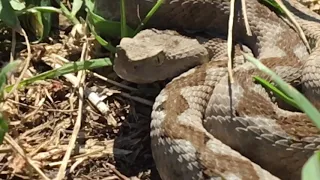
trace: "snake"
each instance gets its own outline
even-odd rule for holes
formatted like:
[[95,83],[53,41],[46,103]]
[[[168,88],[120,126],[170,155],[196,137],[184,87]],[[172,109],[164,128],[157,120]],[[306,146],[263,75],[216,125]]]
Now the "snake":
[[[151,115],[151,147],[154,160],[162,180],[187,179],[268,180],[278,179],[291,180],[300,179],[302,168],[310,156],[320,148],[319,130],[305,113],[286,104],[271,91],[252,79],[256,75],[272,83],[272,79],[243,57],[243,52],[250,53],[287,82],[299,90],[318,110],[320,106],[320,63],[319,59],[320,16],[294,0],[283,0],[282,2],[301,27],[309,42],[311,51],[307,49],[296,28],[287,17],[265,1],[255,0],[245,0],[245,6],[239,1],[235,1],[233,31],[234,56],[233,80],[231,84],[228,74],[228,60],[227,47],[228,23],[230,12],[230,0],[166,0],[144,26],[144,29],[135,36],[122,38],[118,46],[114,63],[114,71],[123,79],[136,83],[151,83],[157,81],[170,80],[155,99]],[[133,28],[142,24],[141,18],[145,17],[158,0],[131,0],[125,2],[126,23]],[[120,0],[96,0],[95,9],[98,14],[109,20],[121,20]],[[243,11],[245,12],[252,35],[247,33],[245,20]]]

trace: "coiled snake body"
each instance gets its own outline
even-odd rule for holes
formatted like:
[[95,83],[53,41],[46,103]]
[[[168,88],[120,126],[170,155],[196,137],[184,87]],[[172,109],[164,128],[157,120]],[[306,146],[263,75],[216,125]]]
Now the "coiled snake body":
[[[235,48],[236,67],[234,69],[234,83],[229,85],[226,67],[226,43],[223,38],[227,33],[230,4],[228,0],[166,0],[160,8],[147,24],[146,28],[172,29],[180,32],[184,30],[206,32],[204,36],[192,35],[188,37],[169,30],[163,31],[152,29],[142,31],[133,38],[123,38],[118,48],[114,69],[121,78],[138,83],[144,83],[176,77],[158,95],[153,106],[151,127],[152,151],[157,168],[162,179],[240,179],[251,180],[262,179],[268,180],[277,178],[292,180],[301,178],[301,168],[306,161],[320,146],[319,132],[306,115],[298,111],[292,111],[259,84],[254,83],[252,76],[257,75],[266,79],[271,79],[258,70],[251,64],[243,60],[240,51],[251,50],[252,54],[288,82],[299,88],[312,103],[319,109],[320,65],[319,57],[320,17],[297,2],[289,0],[283,2],[293,14],[311,43],[312,53],[308,53],[298,34],[287,20],[257,0],[246,0],[247,15],[252,36],[246,34],[240,3],[235,4],[237,10],[234,26],[234,39],[238,43]],[[140,22],[140,17],[144,17],[156,2],[156,0],[131,0],[126,2],[127,23],[135,28]],[[119,20],[119,0],[96,0],[96,10],[109,19]]]

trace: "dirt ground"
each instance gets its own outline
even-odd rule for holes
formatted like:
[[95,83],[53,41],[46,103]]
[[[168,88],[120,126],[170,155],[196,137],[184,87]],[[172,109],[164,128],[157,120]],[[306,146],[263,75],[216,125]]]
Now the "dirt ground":
[[[121,179],[159,179],[151,153],[149,131],[151,107],[153,100],[164,84],[153,84],[140,86],[126,82],[117,77],[111,67],[97,69],[93,72],[87,72],[83,86],[86,92],[95,92],[105,107],[104,112],[99,111],[96,105],[90,101],[86,96],[82,97],[78,90],[78,86],[73,85],[66,76],[34,83],[13,93],[1,106],[2,110],[10,120],[10,130],[8,134],[11,138],[6,139],[5,143],[0,146],[0,179],[39,179],[42,171],[48,179],[54,179],[58,173],[60,166],[68,162],[66,169],[66,179],[102,179],[106,180]],[[50,70],[55,65],[61,63],[64,58],[74,62],[80,58],[84,43],[88,45],[87,54],[91,59],[112,56],[91,38],[85,40],[69,36],[71,28],[63,28],[68,25],[61,23],[50,39],[43,43],[31,45],[32,57],[30,68],[25,75],[25,78]],[[2,62],[6,62],[10,59],[11,34],[4,29],[0,36],[0,58]],[[26,46],[22,37],[17,37],[16,53],[18,59],[26,59],[27,55]],[[75,148],[71,151],[71,155],[68,161],[64,160],[65,153],[70,149],[70,140],[78,124],[81,126],[76,138]],[[319,13],[320,5],[318,1],[308,1],[302,0],[302,2],[315,11]],[[12,84],[17,81],[18,74],[9,80]],[[19,155],[18,150],[23,150],[25,156]],[[78,102],[83,99],[83,108]],[[95,71],[106,78],[101,77],[94,73]],[[36,171],[33,166],[38,167],[41,171]],[[63,16],[59,22],[64,22]],[[17,145],[12,147],[9,143]],[[78,113],[80,109],[83,113]]]

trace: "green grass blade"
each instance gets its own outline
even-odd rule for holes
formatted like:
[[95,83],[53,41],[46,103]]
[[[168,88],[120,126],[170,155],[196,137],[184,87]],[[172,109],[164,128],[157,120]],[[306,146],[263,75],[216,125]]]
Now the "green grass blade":
[[[31,78],[21,81],[18,87],[20,88],[24,86],[28,85],[36,81],[51,78],[57,77],[63,75],[70,73],[73,73],[82,70],[88,70],[106,66],[111,66],[112,64],[109,58],[103,58],[101,59],[96,59],[88,60],[81,62],[77,62],[69,63],[59,68],[48,71],[40,74]],[[10,92],[14,85],[10,85],[5,88],[5,92]]]
[[17,16],[16,16],[15,12],[10,3],[9,0],[0,0],[0,20],[1,20],[7,25],[20,33],[21,32],[21,28],[20,23]]
[[92,34],[96,37],[95,38],[100,44],[102,46],[106,49],[113,53],[116,53],[116,49],[112,44],[105,40],[94,31],[91,30]]
[[281,78],[268,68],[261,63],[260,61],[249,55],[245,54],[244,53],[245,58],[252,63],[260,70],[269,75],[276,84],[287,94],[289,94],[294,101],[300,103],[296,103],[301,110],[307,114],[307,115],[320,130],[320,114],[318,110],[299,92],[294,88],[281,79]]
[[7,120],[6,120],[1,112],[0,113],[0,144],[4,143],[3,142],[4,137],[6,132],[8,132],[8,124]]
[[260,83],[261,85],[275,93],[277,95],[287,103],[292,106],[298,109],[300,108],[298,106],[293,99],[286,94],[281,91],[281,90],[274,86],[272,84],[265,80],[257,76],[254,76],[254,79]]
[[[93,26],[97,34],[98,34],[103,37],[113,38],[122,36],[121,35],[121,24],[120,22],[107,20],[100,16],[96,14],[95,14],[93,10],[94,6],[92,2],[88,0],[86,0],[86,5],[85,3],[87,10],[87,19],[89,23],[89,24]],[[129,37],[133,37],[134,35],[134,30],[128,26],[126,26],[127,34]]]
[[320,152],[316,152],[316,153],[312,155],[304,165],[302,169],[302,172],[301,177],[302,175],[302,180],[319,180],[320,176]]
[[59,3],[60,7],[60,8],[63,13],[74,25],[79,24],[80,24],[80,22],[76,17],[72,15],[68,8],[59,0],[55,0],[58,5]]
[[72,4],[71,16],[72,15],[74,17],[76,17],[76,15],[81,8],[84,2],[82,1],[84,0],[74,0]]
[[126,26],[126,21],[125,6],[125,0],[121,0],[120,7],[121,19],[120,23],[121,21],[121,38],[129,36],[128,35],[128,34]]
[[138,27],[135,31],[134,34],[136,34],[142,30],[144,26],[149,20],[153,15],[160,7],[164,1],[165,0],[158,0],[154,7],[152,8],[146,16]]
[[264,2],[274,7],[278,13],[285,14],[285,12],[276,1],[272,0],[263,0]]
[[95,38],[100,44],[102,46],[106,49],[113,53],[116,53],[116,49],[112,44],[105,40],[99,35],[98,34],[95,29],[95,26],[91,23],[89,21],[88,26],[91,32],[95,37]]

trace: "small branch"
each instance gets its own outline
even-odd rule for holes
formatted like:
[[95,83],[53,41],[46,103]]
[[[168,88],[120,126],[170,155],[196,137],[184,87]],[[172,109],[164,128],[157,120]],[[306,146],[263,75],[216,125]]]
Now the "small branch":
[[27,48],[27,59],[25,60],[25,64],[23,69],[20,75],[15,84],[11,90],[8,94],[7,97],[11,97],[9,96],[16,90],[20,83],[29,66],[31,59],[31,50],[30,43],[28,39],[28,37],[24,29],[21,28],[22,35],[24,36],[26,42]]
[[247,14],[246,4],[246,0],[241,0],[242,11],[243,13],[244,20],[246,31],[248,36],[252,36],[252,33],[250,28],[248,19]]
[[137,91],[137,89],[120,83],[107,78],[96,73],[92,72],[93,75],[98,78],[109,83],[121,88],[124,89],[131,91]]
[[230,3],[230,11],[228,27],[228,37],[227,41],[228,49],[228,72],[230,80],[230,83],[232,83],[234,82],[233,78],[232,69],[232,38],[233,32],[232,34],[233,28],[234,15],[235,7],[235,0],[231,0]]
[[16,31],[14,30],[12,30],[12,42],[11,47],[10,58],[10,62],[13,62],[15,58],[14,59],[15,54],[16,40]]
[[35,170],[42,178],[42,179],[46,180],[50,180],[41,170],[40,168],[35,165],[31,159],[27,156],[23,150],[14,140],[10,135],[6,134],[4,138],[7,143],[11,145],[13,149],[21,155],[31,167],[35,169]]
[[296,20],[291,13],[282,2],[281,0],[275,0],[285,13],[289,19],[297,29],[297,30],[299,34],[299,35],[304,43],[306,47],[310,54],[311,50],[311,49],[306,37],[302,29]]
[[121,92],[120,95],[126,98],[131,99],[138,102],[152,107],[154,103],[154,102],[148,100],[140,97],[128,95],[130,94],[123,92]]
[[[58,176],[57,174],[56,180],[61,180],[65,177],[66,171],[67,166],[73,149],[75,145],[77,137],[81,127],[81,123],[83,107],[84,93],[84,87],[83,87],[86,75],[85,70],[83,70],[78,72],[79,82],[78,86],[79,88],[79,99],[78,110],[77,114],[78,114],[74,127],[68,146],[68,148],[65,154],[61,165],[59,169]],[[87,46],[88,42],[83,43],[83,47],[80,61],[84,61],[87,55]]]

